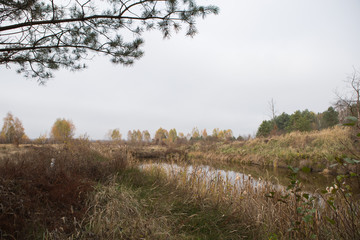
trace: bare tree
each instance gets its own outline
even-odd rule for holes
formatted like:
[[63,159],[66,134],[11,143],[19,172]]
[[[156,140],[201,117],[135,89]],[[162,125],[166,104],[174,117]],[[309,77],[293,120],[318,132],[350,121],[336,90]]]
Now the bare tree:
[[339,93],[338,91],[335,92],[337,99],[334,105],[339,113],[339,118],[341,122],[344,122],[344,120],[347,116],[351,116],[356,117],[358,120],[360,116],[360,71],[354,68],[353,72],[348,78],[346,81],[347,87],[348,88],[347,92],[343,93]]
[[274,120],[276,120],[276,116],[277,112],[275,106],[275,102],[273,98],[272,98],[270,102],[269,100],[269,104],[268,102],[270,113],[271,121],[273,125],[272,134],[276,133],[277,129],[276,121]]
[[100,53],[111,57],[111,62],[126,65],[131,64],[144,54],[140,48],[143,43],[141,36],[144,31],[156,28],[162,32],[164,38],[170,37],[172,31],[179,31],[183,24],[187,26],[186,35],[191,36],[196,35],[195,19],[212,13],[217,14],[219,9],[214,6],[196,6],[196,0],[74,0],[61,1],[48,0],[0,0],[0,64],[5,64],[8,68],[12,63],[21,66],[17,71],[28,77],[38,78],[41,83],[52,76],[52,71],[62,67],[72,70],[78,70],[86,67],[82,60],[91,58],[90,52]]
[[270,114],[271,114],[270,116],[272,121],[275,121],[276,116],[277,112],[275,107],[275,103],[273,97],[270,102],[269,100],[268,106],[269,105]]

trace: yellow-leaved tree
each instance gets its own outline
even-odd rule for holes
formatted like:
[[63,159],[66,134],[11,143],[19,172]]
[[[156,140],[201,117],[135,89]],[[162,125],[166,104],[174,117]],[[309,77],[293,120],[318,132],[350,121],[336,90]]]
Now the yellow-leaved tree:
[[219,137],[220,130],[218,129],[220,128],[214,128],[212,133],[212,137],[216,139]]
[[119,129],[112,129],[114,130],[109,130],[108,135],[109,139],[113,141],[117,141],[115,142],[121,141],[122,137],[122,134],[121,134]]
[[229,130],[223,130],[224,134],[225,141],[226,140],[232,140],[233,138],[233,133],[231,129],[227,129]]
[[6,143],[12,143],[16,145],[17,147],[21,142],[21,141],[28,138],[25,134],[23,125],[22,124],[20,120],[16,117],[15,117],[9,112],[5,118],[4,119],[4,123],[0,134],[0,138]]
[[174,143],[176,140],[178,138],[176,129],[175,128],[170,130],[168,136],[169,134],[169,142]]
[[206,139],[208,136],[206,128],[205,130],[204,128],[201,134],[201,137],[204,139]]
[[198,140],[200,138],[200,134],[198,128],[196,127],[194,127],[191,134],[191,139],[194,140]]
[[75,127],[71,120],[62,119],[58,118],[53,125],[51,131],[51,138],[57,142],[65,142],[72,139],[74,135],[75,131]]
[[156,143],[160,144],[164,142],[168,137],[169,135],[167,130],[160,127],[156,132],[155,135],[154,140],[155,138]]
[[142,133],[144,141],[148,143],[149,142],[151,141],[151,136],[148,130],[144,130]]

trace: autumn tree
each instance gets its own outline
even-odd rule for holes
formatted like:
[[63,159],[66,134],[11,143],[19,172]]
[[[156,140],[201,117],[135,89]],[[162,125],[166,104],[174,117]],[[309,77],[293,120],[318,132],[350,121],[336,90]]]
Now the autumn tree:
[[210,141],[218,141],[220,140],[219,135],[221,131],[219,128],[215,128],[212,130],[212,134],[210,135],[208,135],[207,140]]
[[131,130],[128,131],[128,135],[127,138],[128,142],[135,144],[136,143],[142,143],[143,141],[143,133],[139,130],[135,130],[135,129],[131,131]]
[[75,133],[75,127],[71,120],[62,119],[58,118],[53,125],[51,131],[51,138],[57,142],[64,142],[68,141],[72,139]]
[[8,143],[12,143],[16,145],[17,147],[21,142],[22,140],[27,139],[27,136],[25,135],[24,128],[20,120],[16,117],[15,117],[9,112],[5,118],[4,119],[4,123],[0,134],[0,138],[3,139],[4,142]]
[[228,129],[223,131],[224,132],[224,136],[225,140],[233,140],[234,136],[233,138],[233,133],[231,129]]
[[223,130],[219,130],[217,138],[220,140],[224,140],[225,138],[225,132]]
[[134,133],[136,137],[136,142],[140,143],[143,142],[143,137],[142,133],[139,129],[135,131],[134,129]]
[[127,141],[131,143],[135,143],[136,141],[136,134],[134,134],[134,131],[129,130],[127,136]]
[[214,128],[212,132],[212,137],[216,139],[218,138],[220,130],[218,129],[220,128]]
[[178,144],[183,144],[187,143],[187,138],[183,132],[179,132],[178,134],[177,141]]
[[218,8],[214,6],[198,6],[195,0],[130,0],[126,1],[118,0],[99,1],[95,0],[71,0],[65,1],[43,0],[0,0],[0,64],[8,65],[15,64],[19,66],[18,72],[23,74],[27,77],[36,77],[41,82],[52,76],[52,72],[62,67],[72,70],[78,70],[86,67],[82,60],[90,58],[89,52],[98,53],[110,57],[113,63],[127,65],[131,64],[143,55],[141,48],[143,44],[142,34],[147,30],[157,29],[161,32],[164,38],[170,37],[173,31],[177,32],[182,26],[186,26],[186,35],[191,36],[197,33],[196,24],[196,18],[218,13]]
[[121,134],[119,129],[112,129],[114,130],[109,130],[108,135],[109,139],[113,141],[121,141],[122,137],[122,134]]
[[178,135],[179,138],[184,139],[186,138],[185,134],[182,132],[181,131]]
[[25,134],[23,134],[22,137],[21,137],[19,142],[14,144],[18,146],[20,143],[29,143],[30,141],[29,137]]
[[154,140],[155,138],[156,143],[163,143],[168,137],[169,136],[168,131],[160,127],[156,132],[155,135]]
[[207,139],[208,136],[207,131],[206,129],[203,129],[201,133],[201,136],[204,140]]
[[143,139],[145,142],[149,143],[151,140],[151,136],[148,130],[144,130],[142,133]]
[[130,129],[128,132],[128,136],[127,138],[128,142],[133,143],[131,144],[142,143],[143,141],[143,135],[141,131],[139,130],[135,130],[135,129],[131,131]]
[[192,140],[196,140],[200,139],[200,133],[197,127],[194,127],[192,130],[191,134],[191,138]]
[[169,133],[169,142],[174,143],[177,139],[178,138],[176,129],[174,128],[170,130]]
[[48,139],[47,137],[47,133],[43,133],[45,134],[40,134],[40,136],[34,140],[34,143],[39,144],[44,144],[46,143]]

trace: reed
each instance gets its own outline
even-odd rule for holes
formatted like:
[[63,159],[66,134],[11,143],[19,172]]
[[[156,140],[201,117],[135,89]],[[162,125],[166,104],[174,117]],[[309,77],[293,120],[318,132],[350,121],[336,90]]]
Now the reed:
[[[5,239],[213,239],[358,239],[360,226],[359,198],[353,194],[346,178],[342,175],[335,180],[336,184],[323,191],[312,194],[305,192],[295,173],[290,176],[288,188],[276,185],[271,177],[261,179],[243,175],[235,177],[217,172],[213,173],[208,168],[187,166],[177,167],[173,165],[165,168],[158,164],[153,164],[139,169],[137,161],[128,162],[129,158],[136,160],[136,152],[142,149],[129,149],[124,146],[110,146],[84,141],[79,141],[64,145],[31,147],[20,153],[4,154],[0,162],[0,197],[1,203],[0,238]],[[280,165],[287,163],[297,163],[315,156],[321,156],[332,162],[331,158],[339,158],[347,151],[357,151],[343,146],[354,146],[347,129],[338,127],[327,131],[307,133],[294,133],[269,139],[255,139],[247,142],[219,143],[204,146],[200,143],[180,149],[157,149],[149,152],[159,154],[166,150],[163,160],[171,161],[174,157],[177,163],[202,162],[204,157],[208,161],[215,161],[221,165],[230,162],[262,161],[273,158]],[[187,157],[183,155],[181,151],[186,151]],[[55,165],[51,164],[54,157]]]
[[314,171],[321,171],[327,168],[336,161],[336,159],[341,158],[346,155],[353,155],[353,153],[359,153],[359,147],[354,141],[351,136],[351,129],[345,127],[337,126],[332,128],[319,131],[305,132],[293,132],[286,134],[277,136],[273,136],[269,138],[257,138],[246,141],[238,141],[227,143],[213,143],[213,147],[207,147],[195,146],[188,149],[188,157],[192,162],[197,163],[209,164],[218,163],[225,164],[229,163],[266,165],[277,167],[286,167],[290,165],[299,167],[308,166]]
[[[176,184],[176,188],[192,194],[192,200],[198,204],[210,208],[221,206],[227,208],[226,215],[227,221],[233,221],[240,225],[234,227],[233,231],[242,231],[249,239],[356,239],[360,233],[358,229],[360,222],[359,214],[360,204],[358,199],[346,197],[342,191],[323,193],[319,192],[313,195],[301,191],[301,185],[294,175],[289,181],[290,183],[288,188],[273,185],[269,179],[255,179],[250,176],[233,178],[219,174],[211,174],[202,168],[195,168],[190,171],[186,166],[182,168],[166,168],[167,180]],[[147,172],[154,175],[159,165],[148,166]],[[332,204],[328,205],[330,200]]]

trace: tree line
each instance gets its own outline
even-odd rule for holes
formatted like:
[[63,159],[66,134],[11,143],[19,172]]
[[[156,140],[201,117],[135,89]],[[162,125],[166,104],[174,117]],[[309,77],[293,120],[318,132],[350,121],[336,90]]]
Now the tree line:
[[[127,134],[127,143],[132,144],[146,143],[163,144],[175,144],[183,143],[191,141],[225,141],[236,140],[231,129],[221,130],[218,128],[213,129],[212,135],[208,134],[206,129],[200,130],[195,126],[190,133],[186,134],[179,132],[179,134],[175,128],[168,130],[161,127],[155,132],[153,139],[148,130],[140,131],[142,130],[129,130]],[[122,135],[118,129],[113,129],[108,132],[107,136],[109,140],[114,141],[122,141]]]
[[290,115],[284,112],[281,115],[275,116],[270,120],[264,120],[260,125],[257,131],[256,137],[267,137],[273,135],[288,133],[294,131],[300,131],[302,132],[307,131],[320,130],[334,126],[339,124],[339,114],[333,107],[329,107],[326,111],[317,114],[306,109],[307,110],[302,111],[298,110]]
[[345,86],[347,90],[341,93],[336,91],[336,99],[332,106],[325,111],[317,114],[306,109],[303,111],[298,110],[290,115],[286,113],[276,116],[275,111],[275,105],[273,100],[269,103],[271,112],[271,120],[264,120],[258,128],[256,136],[259,137],[269,137],[267,136],[286,133],[294,131],[305,131],[320,130],[331,127],[338,124],[346,124],[350,121],[356,120],[356,125],[360,130],[360,121],[358,121],[360,114],[360,70],[354,68],[352,74],[350,74],[345,82]]
[[[129,144],[149,143],[160,144],[184,143],[190,141],[225,141],[236,140],[231,129],[221,130],[218,128],[213,129],[212,135],[208,134],[206,129],[199,131],[198,127],[194,127],[191,132],[192,133],[185,134],[181,132],[179,134],[175,128],[169,130],[169,131],[160,127],[155,133],[152,139],[149,130],[128,130],[127,139],[123,139],[123,136],[118,128],[109,130],[106,136],[107,140],[118,142],[125,142]],[[3,126],[0,133],[0,143],[11,143],[17,145],[30,142],[42,144],[45,143],[64,143],[73,139],[75,134],[75,126],[71,120],[59,118],[55,121],[50,131],[50,135],[44,134],[33,140],[30,140],[25,133],[25,130],[19,118],[13,116],[13,114],[9,112],[3,120],[4,120]],[[241,136],[237,139],[243,139]]]
[[[168,130],[160,127],[155,133],[153,138],[148,130],[129,130],[125,140],[122,134],[118,128],[109,130],[106,136],[107,140],[117,142],[125,142],[129,144],[144,144],[148,143],[159,144],[178,144],[197,141],[222,141],[245,140],[251,137],[240,136],[235,138],[231,129],[220,130],[219,128],[213,128],[211,135],[206,129],[200,130],[195,126],[190,133],[185,134],[181,132],[178,133],[175,128]],[[288,114],[284,112],[281,115],[275,116],[270,120],[264,120],[257,129],[256,137],[267,137],[273,135],[278,135],[296,131],[309,131],[325,129],[336,125],[345,120],[339,118],[339,112],[330,106],[326,111],[317,114],[306,109],[303,111],[297,110],[292,114]],[[45,134],[40,135],[38,138],[31,141],[26,134],[21,121],[9,112],[4,119],[4,123],[0,133],[0,143],[11,143],[17,145],[28,142],[41,143],[63,143],[73,139],[75,132],[75,126],[72,121],[59,118],[54,122],[49,135]]]
[[[308,131],[325,129],[341,123],[346,123],[348,116],[356,120],[358,129],[360,126],[358,119],[360,116],[360,72],[354,69],[354,72],[349,78],[347,83],[350,91],[342,95],[337,94],[338,100],[334,103],[334,107],[330,107],[325,111],[321,113],[315,113],[306,109],[302,111],[298,110],[292,114],[288,114],[284,112],[276,117],[273,99],[271,103],[272,119],[263,121],[258,128],[256,137],[265,137],[287,133],[295,131]],[[190,133],[186,134],[179,132],[174,128],[169,131],[160,127],[155,133],[153,139],[147,130],[142,131],[138,130],[128,131],[126,142],[130,144],[146,143],[163,144],[167,144],[182,143],[194,141],[221,141],[244,140],[250,137],[241,137],[235,138],[231,129],[223,130],[216,128],[209,135],[206,129],[200,130],[195,126]],[[12,143],[16,145],[25,142],[30,142],[30,140],[27,136],[21,121],[9,112],[4,119],[3,126],[0,133],[0,143]],[[75,132],[75,127],[72,121],[64,119],[58,118],[52,126],[49,137],[45,134],[41,135],[36,139],[31,142],[38,143],[45,143],[49,142],[56,143],[63,143],[73,139]],[[107,139],[111,141],[125,141],[119,129],[108,130]]]

